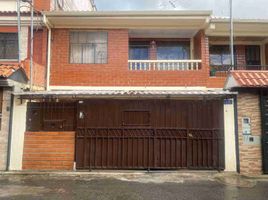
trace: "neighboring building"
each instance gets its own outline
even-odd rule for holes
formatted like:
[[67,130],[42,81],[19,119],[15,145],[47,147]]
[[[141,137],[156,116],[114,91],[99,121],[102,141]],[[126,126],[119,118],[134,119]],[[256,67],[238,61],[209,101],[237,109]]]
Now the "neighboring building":
[[268,103],[267,99],[268,83],[268,71],[232,71],[229,76],[226,85],[226,89],[230,89],[233,91],[238,91],[239,93],[237,97],[237,118],[238,122],[239,144],[239,149],[240,165],[241,173],[246,174],[255,174],[268,173],[268,148],[267,125]]
[[[19,53],[18,44],[17,5],[17,0],[1,0],[0,3],[0,80],[0,107],[1,119],[0,124],[1,128],[0,133],[0,170],[7,170],[9,165],[11,149],[10,145],[11,129],[10,124],[11,122],[13,98],[11,93],[27,90],[29,90],[30,68],[30,4],[21,2],[21,26],[20,30],[21,38],[20,44],[21,48]],[[34,39],[33,72],[33,86],[34,90],[44,90],[46,85],[47,49],[47,41],[48,33],[47,28],[43,22],[41,11],[48,11],[54,9],[54,4],[58,3],[58,1],[41,0],[35,0],[34,7],[35,7],[34,20]],[[86,6],[83,8],[86,10],[92,10],[91,4],[86,4],[89,0],[84,0]],[[78,8],[69,2],[68,10],[73,10]],[[19,64],[19,54],[22,61]],[[65,7],[61,10],[66,10]]]

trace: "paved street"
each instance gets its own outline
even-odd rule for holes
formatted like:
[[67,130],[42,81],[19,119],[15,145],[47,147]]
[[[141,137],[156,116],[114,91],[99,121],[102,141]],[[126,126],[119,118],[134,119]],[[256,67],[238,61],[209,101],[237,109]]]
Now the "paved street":
[[6,175],[0,176],[0,199],[16,199],[20,200],[27,199],[81,199],[104,200],[155,200],[153,199],[167,200],[234,200],[238,199],[243,200],[267,200],[268,192],[268,182],[258,182],[238,177],[239,176],[226,176],[214,174],[184,173],[156,173],[150,174],[146,173],[134,174],[114,174],[108,173],[106,174],[89,174],[77,176],[59,176],[37,175]]

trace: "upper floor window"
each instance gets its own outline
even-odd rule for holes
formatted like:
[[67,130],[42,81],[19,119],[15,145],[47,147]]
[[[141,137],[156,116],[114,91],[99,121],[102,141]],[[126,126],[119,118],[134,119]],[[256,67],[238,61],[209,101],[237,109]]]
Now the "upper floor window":
[[157,45],[157,59],[160,60],[182,60],[189,59],[190,57],[190,46],[189,42],[158,42]]
[[129,47],[129,56],[130,60],[149,60],[149,55],[150,43],[148,42],[130,42]]
[[210,47],[210,63],[212,66],[216,66],[231,65],[231,62],[230,49],[228,45],[214,45]]
[[70,35],[70,63],[85,64],[102,64],[107,63],[107,54],[108,33],[106,32],[94,32],[82,31],[80,32],[71,32]]
[[260,46],[256,45],[247,45],[245,48],[246,64],[249,65],[261,65],[261,53]]
[[4,59],[11,60],[18,59],[18,37],[17,33],[0,33],[0,59]]

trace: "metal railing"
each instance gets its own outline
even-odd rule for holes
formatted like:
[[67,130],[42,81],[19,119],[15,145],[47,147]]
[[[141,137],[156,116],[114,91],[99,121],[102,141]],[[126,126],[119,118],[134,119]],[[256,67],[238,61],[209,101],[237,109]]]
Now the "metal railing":
[[201,69],[202,61],[200,60],[130,60],[128,61],[129,65],[129,70],[136,71],[192,71],[199,70]]
[[268,65],[235,65],[232,69],[232,66],[230,65],[222,65],[218,66],[210,66],[210,76],[223,76],[227,75],[229,71],[234,70],[250,70],[248,71],[255,70],[259,71],[262,70],[268,70]]

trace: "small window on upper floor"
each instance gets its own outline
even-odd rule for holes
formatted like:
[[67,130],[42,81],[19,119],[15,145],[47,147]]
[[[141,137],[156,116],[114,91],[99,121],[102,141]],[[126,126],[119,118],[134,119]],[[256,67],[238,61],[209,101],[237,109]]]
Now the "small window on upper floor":
[[231,62],[230,49],[228,45],[214,45],[210,47],[210,64],[213,66],[218,66],[231,65]]
[[106,32],[95,32],[83,31],[77,32],[79,31],[75,32],[71,32],[70,35],[70,63],[81,64],[103,64],[107,63],[107,54],[108,33]]
[[0,60],[17,60],[18,58],[18,37],[17,33],[0,33]]

